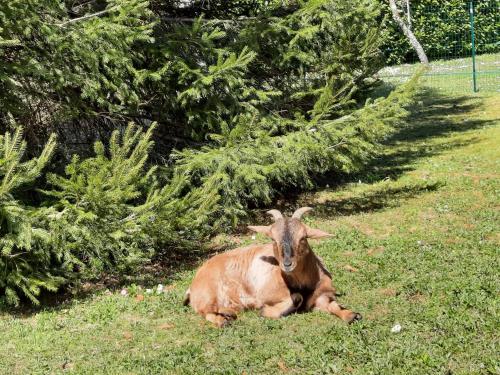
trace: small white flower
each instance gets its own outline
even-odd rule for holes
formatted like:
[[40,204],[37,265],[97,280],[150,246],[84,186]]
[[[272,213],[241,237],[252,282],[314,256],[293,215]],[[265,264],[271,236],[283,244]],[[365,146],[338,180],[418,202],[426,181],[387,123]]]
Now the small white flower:
[[153,292],[152,289],[146,289],[146,294],[151,294]]
[[256,238],[256,235],[252,235],[251,238],[253,240],[257,239]]
[[158,284],[157,289],[157,294],[160,294],[163,290],[163,286],[162,284]]
[[122,296],[126,296],[128,295],[128,291],[126,289],[122,289],[120,293]]
[[400,324],[396,324],[391,328],[391,332],[394,333],[398,333],[400,332],[402,328]]

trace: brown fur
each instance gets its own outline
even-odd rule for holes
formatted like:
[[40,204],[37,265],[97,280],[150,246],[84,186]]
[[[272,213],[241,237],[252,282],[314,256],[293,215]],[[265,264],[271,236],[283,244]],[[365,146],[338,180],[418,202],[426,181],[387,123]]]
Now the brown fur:
[[237,313],[246,309],[260,309],[262,317],[279,318],[300,310],[305,311],[316,309],[333,314],[348,322],[360,319],[360,315],[341,307],[335,300],[335,291],[331,284],[331,276],[319,259],[312,251],[306,238],[319,238],[328,236],[327,233],[311,228],[300,222],[300,217],[282,218],[277,210],[273,210],[276,221],[273,225],[249,228],[255,231],[265,234],[273,239],[273,243],[264,245],[254,245],[236,249],[214,256],[202,265],[197,272],[190,288],[186,293],[185,304],[191,304],[194,310],[211,322],[220,327],[224,326],[236,318]]

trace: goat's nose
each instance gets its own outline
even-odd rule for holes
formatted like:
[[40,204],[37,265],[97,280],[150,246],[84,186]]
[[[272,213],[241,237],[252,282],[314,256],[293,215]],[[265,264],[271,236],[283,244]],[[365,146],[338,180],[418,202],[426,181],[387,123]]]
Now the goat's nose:
[[290,267],[292,265],[292,261],[290,260],[284,260],[283,265],[286,267]]

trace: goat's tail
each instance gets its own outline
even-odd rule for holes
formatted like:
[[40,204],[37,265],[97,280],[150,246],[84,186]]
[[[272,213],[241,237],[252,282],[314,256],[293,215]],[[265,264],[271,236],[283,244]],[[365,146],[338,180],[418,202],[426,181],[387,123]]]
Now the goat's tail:
[[190,302],[190,289],[188,289],[185,294],[184,298],[183,303],[184,306],[188,306]]

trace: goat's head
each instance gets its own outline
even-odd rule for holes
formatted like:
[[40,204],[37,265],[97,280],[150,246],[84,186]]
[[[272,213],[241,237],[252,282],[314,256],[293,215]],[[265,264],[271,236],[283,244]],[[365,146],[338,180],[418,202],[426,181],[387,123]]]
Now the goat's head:
[[330,236],[331,235],[320,230],[311,228],[300,221],[303,214],[313,209],[309,207],[303,207],[296,210],[291,218],[284,217],[279,210],[271,210],[266,212],[274,217],[274,224],[267,226],[249,226],[250,229],[256,232],[262,233],[271,238],[273,241],[274,254],[282,270],[287,273],[292,272],[302,260],[311,250],[307,240],[309,238],[316,239]]

